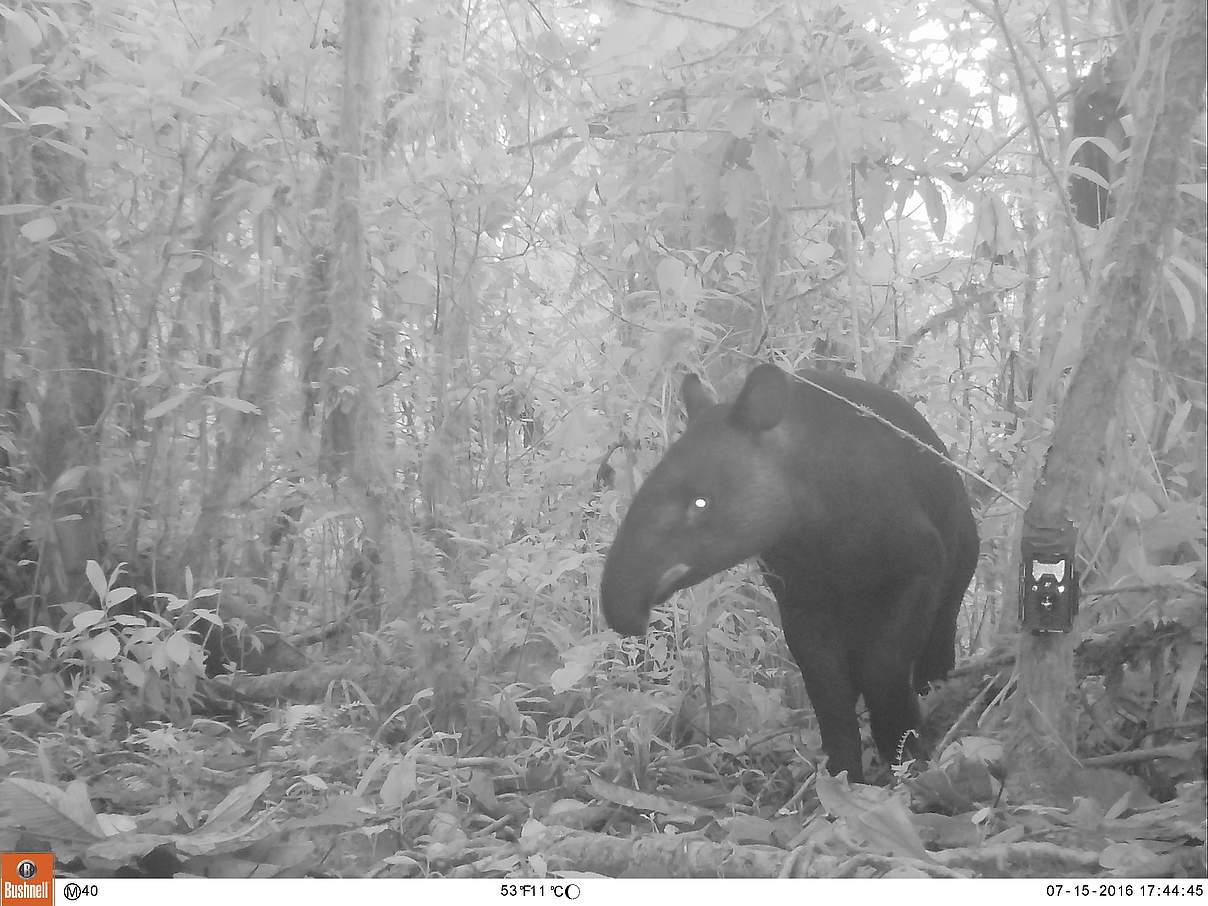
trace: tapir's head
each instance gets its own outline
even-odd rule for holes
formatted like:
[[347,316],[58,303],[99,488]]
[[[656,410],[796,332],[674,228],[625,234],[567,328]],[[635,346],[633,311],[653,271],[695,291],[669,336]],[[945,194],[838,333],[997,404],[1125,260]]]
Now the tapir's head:
[[789,436],[782,425],[788,405],[789,377],[774,366],[762,365],[750,373],[735,403],[717,405],[694,374],[684,380],[683,395],[690,422],[684,434],[672,446],[641,487],[619,529],[603,570],[601,605],[609,627],[626,635],[644,634],[652,608],[678,591],[769,549],[790,530],[794,516],[790,488],[783,466]]

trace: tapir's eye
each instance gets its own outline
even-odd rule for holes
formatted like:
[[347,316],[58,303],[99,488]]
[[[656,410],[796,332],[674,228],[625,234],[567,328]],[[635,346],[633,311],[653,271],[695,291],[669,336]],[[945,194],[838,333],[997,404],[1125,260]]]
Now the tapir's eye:
[[710,504],[709,498],[702,496],[696,496],[691,499],[688,509],[687,517],[690,522],[702,519],[707,515]]

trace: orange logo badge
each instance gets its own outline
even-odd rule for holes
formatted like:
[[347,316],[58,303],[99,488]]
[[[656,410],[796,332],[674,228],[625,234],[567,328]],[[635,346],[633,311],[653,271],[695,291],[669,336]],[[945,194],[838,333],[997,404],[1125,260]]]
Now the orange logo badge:
[[53,906],[54,896],[53,874],[54,862],[54,853],[0,853],[0,906]]

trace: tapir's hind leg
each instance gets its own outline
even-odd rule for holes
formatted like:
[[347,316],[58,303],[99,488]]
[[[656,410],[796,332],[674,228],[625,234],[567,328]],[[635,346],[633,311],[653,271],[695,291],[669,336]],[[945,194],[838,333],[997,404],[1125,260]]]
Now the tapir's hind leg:
[[869,711],[874,740],[882,758],[892,763],[901,749],[910,754],[922,754],[915,738],[921,719],[914,678],[917,660],[924,655],[936,634],[931,623],[939,616],[936,584],[929,575],[917,575],[906,580],[897,593],[897,600],[884,611],[884,620],[877,628],[864,651],[860,668],[859,687]]
[[934,619],[922,652],[916,660],[913,678],[914,690],[924,692],[929,684],[946,677],[955,665],[955,648],[956,620],[963,597],[963,590],[957,593],[948,592]]
[[900,751],[909,755],[920,754],[916,736],[921,719],[917,695],[912,686],[910,665],[896,656],[881,656],[881,652],[868,652],[865,657],[863,672],[863,696],[869,711],[873,737],[879,753],[886,763],[897,763]]
[[980,547],[975,527],[970,518],[965,530],[955,530],[955,537],[949,537],[949,564],[945,585],[941,590],[942,598],[926,648],[916,664],[914,681],[920,692],[928,683],[946,678],[955,665],[955,648],[956,626],[964,596],[976,569]]

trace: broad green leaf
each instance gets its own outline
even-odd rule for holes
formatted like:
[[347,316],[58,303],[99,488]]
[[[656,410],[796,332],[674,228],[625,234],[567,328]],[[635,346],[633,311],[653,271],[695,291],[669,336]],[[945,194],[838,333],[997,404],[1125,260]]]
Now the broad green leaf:
[[43,39],[43,34],[37,22],[31,15],[20,9],[12,9],[10,3],[9,8],[4,10],[6,18],[11,25],[16,27],[20,32],[29,49],[35,48],[41,44]]
[[112,589],[104,596],[105,606],[110,607],[118,605],[135,596],[137,593],[136,589],[126,587]]
[[29,702],[3,712],[3,716],[12,718],[19,717],[23,717],[35,713],[44,706],[44,702]]
[[182,666],[189,661],[194,650],[195,643],[191,639],[189,633],[181,631],[173,634],[165,643],[165,651],[168,657],[178,666]]
[[108,591],[108,582],[102,569],[98,563],[92,559],[86,562],[85,572],[88,580],[99,600],[104,601]]
[[45,64],[41,63],[32,63],[19,67],[2,79],[0,79],[0,88],[11,83],[21,81],[32,75],[40,72],[45,68]]
[[28,122],[32,125],[61,125],[67,123],[69,119],[67,112],[59,107],[49,106],[43,106],[32,109],[28,115]]
[[398,808],[415,792],[417,785],[417,759],[418,749],[412,749],[401,761],[393,766],[387,774],[381,790],[381,796],[383,804],[391,808]]
[[172,396],[153,407],[144,416],[144,421],[151,421],[160,417],[174,410],[187,401],[193,394],[193,390],[187,390],[178,393]]
[[11,777],[0,783],[0,825],[10,828],[25,829],[56,841],[91,842],[102,838],[103,833],[89,799],[87,788],[82,781],[75,781],[62,789],[40,782],[17,777]]
[[21,226],[19,231],[24,238],[31,242],[39,242],[48,239],[56,234],[58,230],[57,223],[53,217],[42,217],[29,221]]
[[942,195],[933,181],[928,176],[917,181],[916,190],[923,199],[933,232],[937,239],[943,240],[946,231],[947,211]]
[[78,630],[87,629],[99,623],[104,618],[104,614],[100,609],[91,608],[75,615],[72,619],[73,628]]
[[216,404],[232,410],[244,413],[260,415],[261,410],[251,402],[237,398],[221,397],[211,397],[210,400]]
[[211,831],[229,827],[246,816],[260,796],[266,791],[272,780],[272,773],[266,771],[256,775],[246,783],[231,791],[218,806],[212,810],[200,830]]
[[744,138],[751,134],[754,127],[757,109],[754,99],[748,96],[741,96],[732,103],[726,115],[726,126],[736,138]]
[[95,658],[102,661],[110,661],[116,658],[120,653],[121,648],[120,641],[113,632],[103,632],[89,640],[86,647]]

